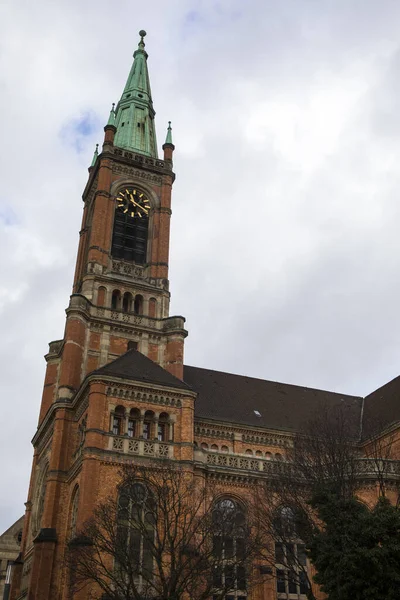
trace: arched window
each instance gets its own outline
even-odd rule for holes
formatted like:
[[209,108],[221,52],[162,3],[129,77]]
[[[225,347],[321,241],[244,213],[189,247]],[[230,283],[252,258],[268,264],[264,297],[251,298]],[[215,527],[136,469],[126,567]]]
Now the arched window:
[[154,434],[152,430],[153,428],[153,424],[155,415],[153,411],[149,410],[145,412],[143,426],[143,434],[142,434],[144,439],[149,440],[153,437],[154,437]]
[[158,429],[157,436],[158,440],[163,442],[168,441],[169,416],[167,413],[164,412],[160,414],[158,424]]
[[134,313],[139,315],[143,314],[143,296],[139,294],[138,293],[135,297],[134,302]]
[[126,292],[123,297],[122,306],[123,311],[129,313],[132,311],[132,297],[131,293],[127,292]]
[[227,588],[227,598],[246,598],[246,585],[245,557],[246,521],[244,511],[237,501],[229,498],[225,498],[216,503],[213,509],[212,517],[213,521],[213,549],[215,562],[215,566],[213,576],[213,584],[218,589]]
[[221,448],[221,452],[229,453],[227,452],[229,452],[229,448],[225,445],[224,444]]
[[111,308],[115,310],[119,310],[121,306],[121,294],[119,290],[114,290],[112,294]]
[[76,533],[77,517],[78,512],[79,496],[79,486],[76,486],[73,493],[71,506],[70,527],[70,532],[69,532],[71,537],[74,537]]
[[133,408],[130,412],[128,422],[128,436],[131,437],[137,437],[138,435],[138,426],[140,419],[140,413],[139,409],[135,408]]
[[101,306],[105,306],[106,291],[107,291],[105,287],[101,286],[98,288],[97,301],[97,305],[103,307]]
[[256,452],[256,456],[261,457],[262,455],[262,451],[258,450]]
[[154,298],[150,298],[149,303],[149,316],[152,317],[156,317],[157,315],[157,300]]
[[249,455],[253,455],[253,451],[250,449],[246,449],[246,452],[245,453]]
[[218,446],[216,444],[212,444],[211,446],[211,450],[214,451],[218,451]]
[[122,406],[117,406],[114,411],[112,417],[112,433],[115,435],[121,435],[123,432],[123,423],[125,416],[125,408]]
[[117,533],[118,539],[118,561],[116,567],[120,569],[123,574],[130,577],[133,569],[133,576],[139,584],[139,589],[144,582],[151,579],[153,571],[153,558],[152,549],[154,542],[156,516],[156,507],[153,499],[147,488],[141,482],[134,482],[123,487],[120,492],[118,502],[118,529]]
[[[141,202],[137,197],[134,204],[130,204],[129,196],[134,190],[123,190],[127,199],[116,204],[111,253],[113,257],[130,261],[143,265],[146,261],[149,217],[148,216],[148,207],[144,210],[140,211],[135,206]],[[137,190],[135,191],[135,197],[141,194],[136,194]]]
[[265,453],[265,457],[267,460],[271,460],[272,458],[272,454],[271,452],[267,452]]
[[203,442],[202,444],[201,442],[201,447],[202,449],[206,449],[206,451],[209,447],[207,443]]
[[280,453],[276,453],[275,456],[275,460],[280,461],[284,460],[283,459],[282,455]]

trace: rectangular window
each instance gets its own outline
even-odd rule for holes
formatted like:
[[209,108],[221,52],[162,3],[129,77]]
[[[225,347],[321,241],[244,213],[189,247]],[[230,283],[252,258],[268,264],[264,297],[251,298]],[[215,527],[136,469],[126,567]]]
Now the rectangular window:
[[306,566],[307,562],[306,556],[305,547],[304,545],[298,545],[297,548],[297,555],[299,564],[303,566]]
[[246,588],[246,575],[245,568],[238,565],[237,570],[237,588],[243,592]]
[[277,592],[280,593],[284,593],[286,592],[285,585],[285,574],[283,570],[277,570],[276,574]]
[[214,536],[213,541],[213,553],[217,559],[221,559],[222,557],[222,538],[219,536]]
[[114,416],[113,419],[113,434],[115,435],[119,435],[121,431],[121,427],[120,418],[116,416]]
[[165,423],[159,423],[158,426],[158,436],[157,436],[159,441],[165,441],[165,430],[166,428]]
[[225,584],[228,589],[230,589],[234,588],[235,580],[235,569],[234,565],[226,565],[225,570]]
[[143,425],[143,438],[147,440],[150,439],[150,422],[144,422]]
[[286,563],[289,567],[296,563],[295,562],[296,557],[295,556],[295,548],[294,544],[286,544]]
[[236,541],[236,557],[240,560],[244,560],[245,556],[245,540],[242,538],[237,538]]
[[225,554],[224,559],[229,559],[233,557],[234,555],[234,549],[233,538],[229,538],[227,537],[225,538],[224,539],[224,546]]
[[307,594],[308,590],[308,582],[306,574],[303,571],[299,573],[300,594]]
[[289,594],[297,594],[297,574],[292,571],[291,570],[288,574],[288,590]]
[[134,437],[135,433],[135,421],[131,419],[129,419],[128,424],[128,436],[132,438]]

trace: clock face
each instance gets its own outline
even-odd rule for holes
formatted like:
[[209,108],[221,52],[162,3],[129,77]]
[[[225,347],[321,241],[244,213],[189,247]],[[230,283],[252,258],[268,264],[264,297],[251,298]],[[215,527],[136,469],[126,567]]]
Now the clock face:
[[120,211],[124,213],[128,213],[128,216],[140,218],[147,217],[150,210],[150,202],[143,192],[142,192],[133,188],[131,189],[124,189],[120,191],[116,198],[117,206]]

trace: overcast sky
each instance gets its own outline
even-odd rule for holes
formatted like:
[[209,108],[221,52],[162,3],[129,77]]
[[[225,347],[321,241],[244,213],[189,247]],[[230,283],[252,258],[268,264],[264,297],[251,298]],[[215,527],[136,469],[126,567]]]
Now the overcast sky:
[[140,28],[147,29],[146,44],[160,149],[168,120],[172,120],[177,178],[174,186],[170,265],[172,313],[187,317],[186,363],[194,365],[364,396],[400,373],[400,110],[400,1],[394,0],[179,0],[140,2],[133,0],[3,0],[0,5],[0,89],[1,125],[0,252],[1,399],[3,411],[0,440],[0,531],[8,527],[24,510],[32,456],[31,440],[37,424],[48,342],[62,337],[71,286],[82,211],[81,197],[96,142],[101,142],[111,103],[119,100],[129,71]]

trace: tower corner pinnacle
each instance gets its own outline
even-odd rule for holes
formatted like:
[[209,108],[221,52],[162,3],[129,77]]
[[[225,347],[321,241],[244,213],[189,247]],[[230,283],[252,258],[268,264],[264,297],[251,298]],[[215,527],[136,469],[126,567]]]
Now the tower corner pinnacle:
[[171,161],[172,163],[172,155],[175,148],[175,147],[172,141],[172,132],[171,121],[168,121],[168,125],[166,138],[165,142],[162,147],[162,148],[164,152],[164,160],[167,161]]
[[98,151],[99,144],[97,142],[95,149],[92,160],[91,164],[88,170],[89,170],[89,172],[93,169],[96,163],[98,155],[99,154]]

